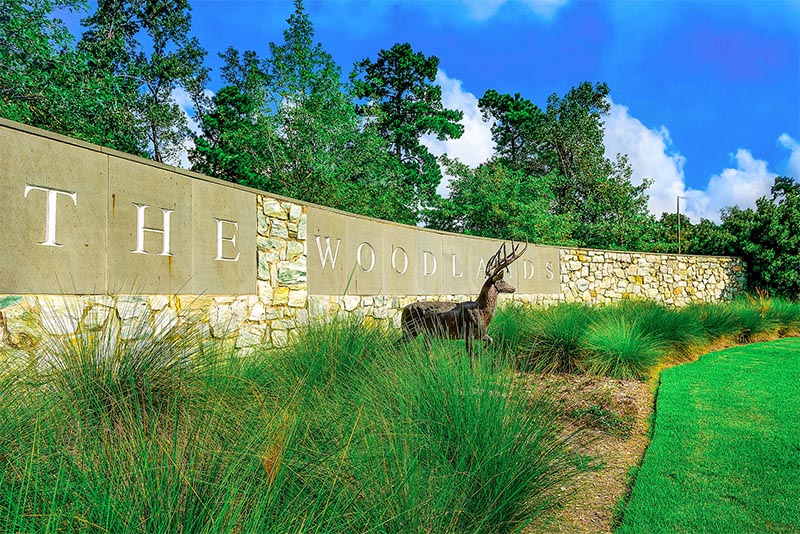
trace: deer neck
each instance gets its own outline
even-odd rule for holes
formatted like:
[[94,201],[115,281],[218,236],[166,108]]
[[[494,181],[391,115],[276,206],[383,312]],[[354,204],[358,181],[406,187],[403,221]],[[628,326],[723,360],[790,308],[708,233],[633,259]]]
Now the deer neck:
[[496,309],[498,292],[493,282],[489,279],[483,286],[476,302],[480,310],[485,313],[493,314]]

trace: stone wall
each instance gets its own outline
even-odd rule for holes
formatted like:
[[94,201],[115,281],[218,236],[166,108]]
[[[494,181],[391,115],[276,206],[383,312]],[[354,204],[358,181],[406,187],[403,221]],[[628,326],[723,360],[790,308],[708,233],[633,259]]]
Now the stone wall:
[[562,249],[560,255],[562,292],[565,301],[600,304],[629,299],[650,299],[669,305],[683,305],[693,302],[712,302],[731,299],[745,289],[744,264],[739,258],[609,251],[585,249]]
[[[203,336],[228,342],[239,350],[287,345],[298,330],[310,322],[351,315],[398,326],[403,306],[418,300],[474,300],[484,280],[486,260],[498,249],[499,241],[443,233],[366,218],[249,189],[0,119],[0,224],[4,229],[0,250],[0,352],[32,356],[47,336],[62,336],[108,328],[124,339],[161,335],[178,323],[194,325]],[[601,304],[627,299],[647,298],[670,305],[727,300],[744,291],[744,264],[735,258],[617,252],[531,245],[506,276],[519,293],[501,296],[501,302],[518,301],[540,306],[566,302]]]

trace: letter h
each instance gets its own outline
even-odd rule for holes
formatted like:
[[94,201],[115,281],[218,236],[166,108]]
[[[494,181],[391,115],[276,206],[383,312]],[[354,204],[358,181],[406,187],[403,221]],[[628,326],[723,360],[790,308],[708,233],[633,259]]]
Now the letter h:
[[162,233],[163,241],[162,252],[158,255],[165,256],[172,256],[170,249],[170,217],[174,210],[160,208],[163,215],[163,229],[151,228],[145,226],[145,210],[150,206],[141,204],[133,203],[137,210],[137,245],[136,249],[130,252],[138,254],[148,254],[144,247],[144,240],[145,232]]

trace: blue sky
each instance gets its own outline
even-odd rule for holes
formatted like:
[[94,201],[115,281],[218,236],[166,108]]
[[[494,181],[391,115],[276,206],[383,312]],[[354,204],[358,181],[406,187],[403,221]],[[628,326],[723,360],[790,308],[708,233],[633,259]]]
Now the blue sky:
[[[462,140],[445,143],[426,141],[436,153],[446,151],[475,166],[492,154],[488,124],[482,122],[475,102],[490,87],[502,92],[519,92],[543,108],[550,93],[562,94],[584,80],[609,83],[613,110],[606,120],[606,146],[609,157],[620,151],[629,154],[636,183],[646,176],[656,180],[650,191],[652,212],[674,211],[677,195],[686,197],[681,208],[695,220],[702,216],[717,219],[719,208],[734,204],[746,206],[767,192],[776,173],[800,178],[800,1],[759,0],[750,2],[717,0],[592,2],[583,0],[306,0],[318,40],[348,75],[354,63],[398,42],[410,42],[415,50],[440,57],[440,76],[446,105],[464,110],[466,133]],[[293,8],[291,0],[193,0],[193,31],[209,54],[206,62],[216,70],[220,63],[217,54],[228,46],[267,54],[269,41],[279,41]],[[211,90],[218,89],[219,79],[214,71]]]

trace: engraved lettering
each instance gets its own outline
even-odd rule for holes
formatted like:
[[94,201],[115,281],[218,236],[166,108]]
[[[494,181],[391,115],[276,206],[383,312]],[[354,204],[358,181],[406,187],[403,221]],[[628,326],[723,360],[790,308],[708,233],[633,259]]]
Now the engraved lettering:
[[335,269],[335,265],[338,257],[339,248],[341,243],[341,240],[337,238],[335,251],[332,251],[330,242],[331,238],[329,237],[325,237],[325,250],[323,253],[323,248],[321,242],[321,236],[315,234],[316,243],[320,258],[322,268],[325,268],[329,259],[330,261],[331,269]]
[[[362,271],[367,272],[371,272],[374,268],[376,260],[375,252],[373,248],[368,242],[363,242],[358,246],[356,255],[357,257],[357,262]],[[365,246],[367,247],[370,253],[370,260],[369,267],[365,267],[362,261],[362,252]]]
[[534,265],[531,261],[527,260],[523,260],[523,279],[528,280],[532,279],[535,273]]
[[[430,251],[425,250],[423,253],[423,271],[424,276],[431,276],[436,273],[437,267],[437,261],[435,255]],[[431,260],[433,264],[429,263],[429,257]]]
[[145,211],[150,206],[142,204],[132,203],[137,208],[137,245],[136,249],[130,252],[138,254],[148,254],[144,247],[144,242],[145,232],[149,232],[162,234],[162,252],[158,254],[161,256],[170,256],[174,255],[170,251],[170,223],[171,215],[175,211],[170,209],[160,208],[162,212],[163,227],[162,229],[147,227],[145,225]]
[[[397,247],[393,249],[391,257],[391,261],[393,269],[396,273],[402,275],[406,273],[408,268],[409,262],[408,256],[405,250],[401,247]],[[403,264],[402,269],[398,268],[397,257],[397,252],[401,252],[403,256]]]
[[452,276],[456,278],[460,278],[463,277],[463,272],[457,272],[457,258],[456,254],[451,254],[452,260]]
[[477,271],[476,276],[481,279],[485,278],[486,264],[485,260],[481,257],[479,262]]
[[[236,232],[238,229],[238,222],[223,219],[213,218],[216,222],[217,232],[217,254],[214,260],[219,261],[238,262],[241,253],[239,251],[235,257],[226,257],[223,253],[223,246],[224,242],[229,242],[233,246],[235,251],[236,245]],[[233,235],[230,237],[224,237],[223,232],[223,226],[226,224],[233,225],[234,229]]]
[[545,265],[546,274],[545,278],[548,280],[553,280],[554,276],[553,267],[553,263],[549,261],[547,261]]
[[73,201],[73,205],[77,205],[77,193],[61,190],[30,185],[26,184],[23,197],[27,198],[30,191],[43,191],[47,193],[47,198],[45,218],[45,240],[38,244],[48,246],[63,247],[63,244],[58,243],[56,239],[56,225],[57,195],[62,194],[67,196]]

